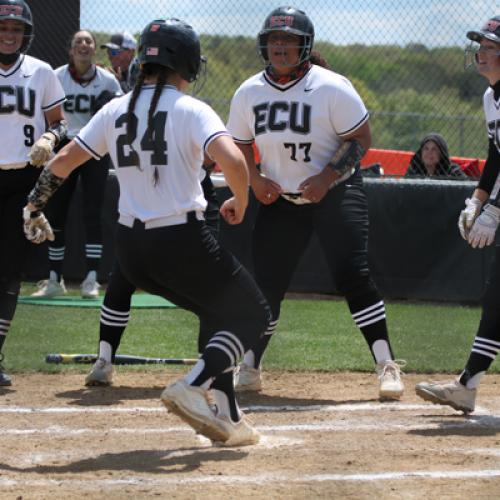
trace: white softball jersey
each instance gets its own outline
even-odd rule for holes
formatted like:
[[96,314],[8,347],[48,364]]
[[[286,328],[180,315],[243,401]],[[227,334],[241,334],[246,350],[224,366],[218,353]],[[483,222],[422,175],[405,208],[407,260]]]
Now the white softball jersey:
[[[493,139],[495,145],[499,154],[500,154],[500,101],[495,101],[493,88],[488,87],[483,97],[483,105],[489,139]],[[496,180],[490,195],[491,198],[495,199],[500,189],[500,172],[497,176]]]
[[284,85],[275,84],[263,71],[248,79],[238,88],[232,100],[227,128],[237,143],[248,144],[255,142],[260,154],[262,174],[277,182],[285,192],[297,192],[299,184],[309,177],[320,173],[331,159],[342,142],[341,138],[353,132],[366,122],[369,116],[364,103],[348,79],[327,69],[315,65],[301,78]]
[[89,82],[80,83],[74,80],[71,76],[68,64],[60,67],[55,70],[56,74],[59,79],[66,94],[66,100],[63,107],[65,116],[68,126],[67,138],[73,139],[83,127],[91,119],[93,107],[98,96],[104,91],[108,91],[119,96],[123,94],[120,84],[114,75],[108,71],[96,65],[96,74]]
[[23,168],[29,160],[29,154],[31,147],[46,130],[45,112],[63,103],[65,99],[65,93],[54,71],[49,64],[31,56],[23,55],[7,70],[0,69],[0,113],[2,117],[1,141],[4,147],[0,148],[0,168]]
[[[182,214],[191,211],[205,211],[206,203],[200,183],[204,151],[213,140],[222,135],[229,135],[221,119],[208,105],[179,91],[169,84],[164,87],[154,115],[152,130],[147,128],[147,114],[154,91],[154,85],[144,85],[136,102],[134,124],[130,136],[127,135],[126,115],[131,93],[113,100],[102,108],[81,131],[76,138],[77,143],[98,160],[109,151],[120,185],[119,214],[146,222],[159,218]],[[159,182],[155,186],[153,181],[155,165],[159,173]]]

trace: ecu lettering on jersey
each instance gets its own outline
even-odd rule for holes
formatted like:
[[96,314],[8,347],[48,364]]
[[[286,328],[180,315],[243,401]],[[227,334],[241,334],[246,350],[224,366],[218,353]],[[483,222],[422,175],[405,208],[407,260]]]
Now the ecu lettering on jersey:
[[34,89],[28,87],[5,85],[0,85],[0,114],[7,114],[17,112],[22,115],[30,117],[33,117],[35,113],[36,99],[36,93]]
[[271,103],[267,102],[254,106],[253,108],[255,119],[254,131],[256,136],[267,131],[282,131],[288,128],[292,131],[299,134],[308,134],[311,130],[311,106],[305,103],[297,102],[276,101]]
[[70,94],[66,94],[66,100],[64,104],[64,111],[67,113],[88,113],[94,108],[97,97],[96,95],[76,94],[78,95]]

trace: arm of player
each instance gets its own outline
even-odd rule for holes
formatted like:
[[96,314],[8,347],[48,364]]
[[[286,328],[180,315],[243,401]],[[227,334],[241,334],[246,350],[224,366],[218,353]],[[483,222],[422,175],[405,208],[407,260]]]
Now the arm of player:
[[226,135],[222,135],[214,139],[208,146],[207,151],[209,155],[220,167],[225,177],[227,183],[233,195],[233,197],[225,201],[221,207],[220,211],[225,220],[230,224],[238,224],[243,220],[248,203],[248,196],[249,176],[244,156],[235,144],[231,137]]
[[263,204],[271,204],[279,197],[282,190],[280,185],[276,182],[262,175],[256,165],[253,145],[249,144],[236,144],[242,152],[245,158],[248,167],[250,179],[250,185],[257,200]]
[[61,106],[58,106],[45,112],[46,121],[50,124],[47,130],[33,145],[29,153],[30,163],[34,166],[41,167],[47,162],[52,154],[54,147],[58,145],[66,136],[67,128]]
[[41,243],[46,239],[53,240],[54,236],[49,223],[41,211],[54,193],[60,186],[72,171],[91,157],[89,154],[73,141],[70,141],[49,163],[43,170],[34,187],[28,196],[28,203],[23,210],[24,231],[27,238],[35,243]]
[[302,182],[298,188],[302,192],[302,196],[314,202],[321,201],[333,184],[343,175],[351,169],[357,166],[371,145],[371,129],[368,121],[353,132],[342,137],[343,142],[331,160],[324,168],[321,173],[310,177]]

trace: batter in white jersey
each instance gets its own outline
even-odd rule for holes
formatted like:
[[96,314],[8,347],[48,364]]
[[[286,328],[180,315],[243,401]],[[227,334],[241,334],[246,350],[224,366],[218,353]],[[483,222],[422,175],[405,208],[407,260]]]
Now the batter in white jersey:
[[[40,168],[49,158],[54,148],[64,137],[66,132],[61,105],[65,99],[63,90],[53,70],[47,63],[26,55],[33,38],[33,19],[28,5],[22,0],[0,0],[0,125],[2,146],[0,152],[0,386],[11,385],[11,379],[5,372],[1,364],[3,358],[2,349],[15,312],[28,243],[22,231],[23,209],[27,195],[32,188],[40,172]],[[47,221],[33,213],[35,220],[42,224]],[[28,236],[37,239],[40,234],[36,232]],[[32,214],[27,213],[28,220]]]
[[[280,7],[269,13],[258,36],[259,49],[266,66],[264,71],[246,80],[235,93],[231,104],[228,127],[249,163],[252,190],[260,204],[253,234],[253,254],[256,279],[272,308],[273,319],[267,333],[246,355],[240,368],[239,385],[240,390],[261,390],[261,360],[278,322],[281,304],[294,271],[314,232],[318,237],[325,254],[337,290],[345,296],[354,319],[370,347],[380,380],[379,395],[381,399],[398,399],[403,391],[399,365],[395,363],[387,332],[384,303],[370,275],[367,256],[368,218],[366,199],[359,170],[359,161],[371,143],[368,113],[362,100],[347,78],[312,63],[320,56],[311,57],[314,35],[314,26],[304,11],[291,7]],[[260,155],[260,170],[256,168],[252,148],[254,142]]]
[[[243,157],[212,108],[184,94],[190,83],[197,78],[201,63],[199,38],[189,25],[176,19],[152,21],[141,34],[140,72],[133,93],[110,102],[99,112],[68,146],[62,150],[44,171],[29,198],[28,210],[41,209],[69,172],[92,156],[98,159],[109,152],[116,167],[120,186],[119,221],[116,238],[117,259],[124,277],[134,285],[156,295],[160,295],[206,319],[211,331],[202,348],[201,358],[187,376],[167,387],[161,395],[166,407],[213,441],[228,445],[250,445],[259,441],[259,435],[244,419],[234,396],[233,372],[238,361],[266,329],[270,314],[266,301],[250,275],[232,255],[221,248],[202,218],[206,204],[199,181],[204,152],[221,166],[234,196],[222,204],[221,213],[230,224],[242,222],[248,201],[248,175]],[[216,403],[215,407],[209,405],[209,389]]]
[[466,206],[460,215],[458,224],[461,236],[474,248],[482,248],[495,243],[494,259],[486,283],[486,288],[483,295],[481,320],[466,364],[458,379],[447,382],[422,382],[416,385],[416,393],[424,399],[439,404],[448,405],[467,414],[474,411],[477,392],[481,380],[500,351],[500,246],[497,235],[500,221],[500,198],[499,194],[500,178],[500,15],[489,19],[480,30],[467,32],[467,38],[472,42],[466,53],[472,56],[477,71],[489,81],[489,87],[484,94],[483,103],[488,133],[489,149],[485,166],[478,184],[471,197],[466,200]]

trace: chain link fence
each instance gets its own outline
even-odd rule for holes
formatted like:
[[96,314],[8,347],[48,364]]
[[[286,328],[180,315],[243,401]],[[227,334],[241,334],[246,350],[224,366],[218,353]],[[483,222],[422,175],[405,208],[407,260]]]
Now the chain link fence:
[[[488,83],[472,69],[464,70],[464,49],[467,44],[466,31],[480,28],[485,20],[498,12],[498,2],[487,0],[464,1],[460,0],[409,1],[405,0],[304,0],[294,6],[306,10],[316,29],[315,46],[334,70],[349,77],[363,98],[372,115],[373,148],[416,150],[422,137],[430,132],[439,132],[447,139],[451,156],[484,157],[488,148],[482,106],[482,95]],[[256,49],[256,37],[266,15],[278,5],[258,0],[251,2],[221,0],[176,2],[164,0],[80,0],[80,26],[96,33],[99,43],[107,41],[112,33],[126,30],[137,36],[147,23],[156,18],[176,17],[189,22],[201,35],[203,52],[208,58],[208,71],[205,83],[198,96],[213,106],[223,118],[227,118],[231,96],[241,81],[263,68]],[[107,64],[104,51],[99,51],[100,62]]]

